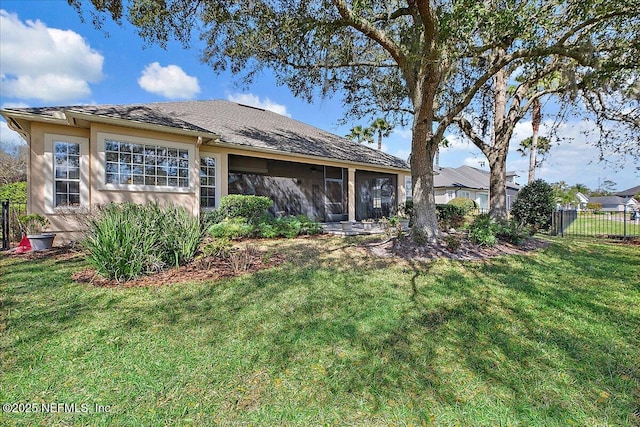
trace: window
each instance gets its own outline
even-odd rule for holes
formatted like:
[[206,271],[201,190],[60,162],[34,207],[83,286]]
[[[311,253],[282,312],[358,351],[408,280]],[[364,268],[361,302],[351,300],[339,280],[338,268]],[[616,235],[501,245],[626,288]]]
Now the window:
[[216,159],[213,157],[201,157],[200,162],[200,205],[202,209],[211,208],[215,208],[216,204]]
[[55,180],[54,189],[54,208],[63,207],[76,207],[80,206],[80,144],[78,143],[59,141],[54,141],[54,174]]
[[76,209],[82,206],[88,206],[90,202],[89,183],[88,138],[66,135],[44,134],[44,153],[42,165],[36,162],[32,166],[32,172],[36,170],[41,171],[45,183],[43,198],[45,214],[54,214],[66,209]]
[[105,184],[126,185],[137,185],[182,188],[189,187],[189,150],[150,144],[133,143],[109,139],[105,139]]
[[410,176],[405,176],[405,192],[406,196],[405,201],[413,200],[412,199],[412,177]]
[[466,198],[471,199],[471,192],[467,191],[463,191],[459,190],[458,193],[458,197]]

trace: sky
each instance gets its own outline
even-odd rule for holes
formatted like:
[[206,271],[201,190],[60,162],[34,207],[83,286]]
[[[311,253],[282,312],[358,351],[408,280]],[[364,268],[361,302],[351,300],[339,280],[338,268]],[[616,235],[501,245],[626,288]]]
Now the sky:
[[[108,20],[101,30],[95,29],[88,15],[85,23],[65,0],[0,0],[0,108],[100,104],[122,104],[190,100],[223,99],[267,109],[339,135],[346,135],[352,126],[370,124],[361,120],[348,120],[346,125],[338,125],[347,113],[339,97],[315,100],[310,104],[294,97],[288,88],[276,85],[274,77],[266,71],[247,87],[240,85],[237,78],[227,73],[218,74],[199,61],[201,46],[194,44],[189,50],[176,43],[169,43],[166,50],[159,47],[146,45],[126,21],[120,26]],[[536,177],[551,182],[563,181],[570,185],[581,183],[595,190],[605,180],[615,181],[617,190],[623,190],[640,184],[640,167],[629,158],[623,166],[611,166],[598,162],[599,151],[590,145],[580,131],[590,129],[589,123],[576,118],[570,118],[561,128],[559,134],[572,140],[553,146],[543,165],[536,172]],[[440,165],[444,167],[473,166],[489,170],[487,159],[472,144],[451,135],[449,147],[441,149]],[[519,142],[531,135],[530,119],[526,118],[516,126],[507,163],[507,170],[519,172],[518,183],[526,184],[529,160],[515,151]],[[410,153],[411,129],[397,127],[383,142],[383,151],[407,159]],[[24,143],[19,136],[8,128],[5,120],[0,120],[0,143],[7,146]],[[548,116],[541,126],[542,136],[554,120]]]

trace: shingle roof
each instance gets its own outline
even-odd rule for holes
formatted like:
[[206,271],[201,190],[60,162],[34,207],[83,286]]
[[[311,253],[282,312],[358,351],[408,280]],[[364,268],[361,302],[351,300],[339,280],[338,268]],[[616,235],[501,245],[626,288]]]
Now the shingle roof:
[[208,132],[219,135],[222,142],[245,147],[308,156],[394,168],[409,169],[407,162],[394,156],[354,142],[282,115],[269,111],[222,100],[190,101],[121,105],[76,106],[10,109],[16,111],[54,118],[57,112],[66,111],[93,115],[200,132]]
[[[490,176],[489,172],[468,166],[464,165],[457,168],[439,168],[439,174],[434,176],[434,188],[443,187],[447,188],[458,187],[473,189],[489,190],[489,180]],[[507,181],[506,184],[507,188],[520,189],[520,186],[512,182]]]
[[640,185],[636,186],[616,193],[616,195],[624,197],[634,197],[638,194],[640,193]]
[[599,203],[604,207],[613,206],[624,205],[630,202],[633,204],[631,200],[618,196],[601,196],[597,197],[592,197],[588,200],[592,203]]

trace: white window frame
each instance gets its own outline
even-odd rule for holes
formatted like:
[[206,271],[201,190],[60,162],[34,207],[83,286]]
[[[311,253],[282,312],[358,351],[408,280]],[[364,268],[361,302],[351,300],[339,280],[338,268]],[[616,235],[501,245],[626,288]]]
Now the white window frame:
[[[214,209],[218,207],[220,202],[221,196],[221,155],[217,153],[213,153],[204,151],[200,151],[198,161],[198,189],[199,187],[198,196],[198,206],[201,211],[209,211]],[[200,179],[200,167],[201,159],[205,157],[213,158],[215,161],[215,207],[202,207],[200,204],[200,194],[201,190]]]
[[[97,186],[99,190],[131,192],[153,192],[176,193],[191,193],[195,192],[195,188],[196,176],[199,180],[199,171],[195,167],[195,154],[196,150],[194,145],[162,140],[138,137],[127,135],[97,132],[97,152],[98,150],[96,169]],[[106,183],[106,154],[105,152],[106,140],[112,140],[120,142],[138,144],[159,146],[165,148],[171,148],[188,151],[188,171],[188,179],[189,185],[186,187],[180,187],[136,184],[122,184]]]
[[457,195],[457,197],[466,198],[473,200],[471,191],[466,190],[458,190]]
[[[81,210],[88,207],[90,203],[89,172],[89,139],[82,137],[46,133],[44,136],[44,177],[45,187],[44,202],[45,214],[52,214],[61,213],[69,211]],[[79,165],[80,167],[80,177],[79,181],[80,189],[80,206],[65,206],[55,207],[56,181],[54,173],[55,169],[55,142],[75,143],[79,145],[80,151]]]

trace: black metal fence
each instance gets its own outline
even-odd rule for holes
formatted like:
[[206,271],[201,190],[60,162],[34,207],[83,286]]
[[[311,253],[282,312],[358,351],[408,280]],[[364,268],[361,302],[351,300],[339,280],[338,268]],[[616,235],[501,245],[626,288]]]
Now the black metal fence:
[[26,215],[26,204],[13,203],[7,200],[8,201],[2,201],[2,228],[1,226],[2,234],[2,241],[0,249],[3,250],[8,250],[13,244],[17,244],[20,240],[22,236],[22,233],[18,219],[22,215]]
[[564,236],[600,237],[609,238],[621,238],[640,237],[640,212],[626,207],[624,211],[606,212],[602,212],[567,210],[558,210],[552,214],[552,219],[551,234],[555,235]]

